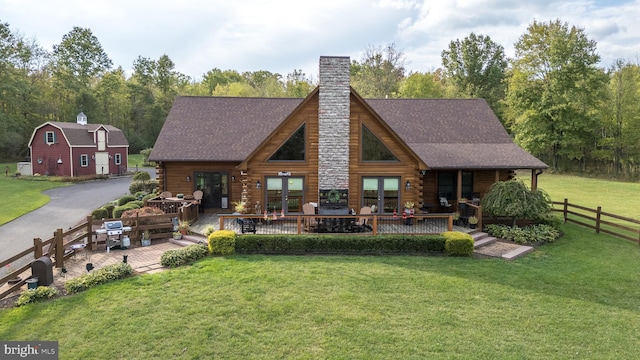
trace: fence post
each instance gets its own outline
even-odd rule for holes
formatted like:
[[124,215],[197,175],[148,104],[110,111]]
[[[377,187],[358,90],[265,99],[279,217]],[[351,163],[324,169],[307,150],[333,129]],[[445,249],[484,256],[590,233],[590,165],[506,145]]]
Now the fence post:
[[221,216],[219,218],[219,230],[224,230],[224,218],[225,217]]
[[565,224],[567,222],[568,212],[568,200],[566,197],[564,200],[563,216]]
[[378,227],[378,219],[377,215],[375,215],[373,216],[372,227],[372,233],[373,235],[377,235]]
[[[482,206],[480,205],[479,204],[477,209],[478,215],[478,220],[477,227],[481,232],[483,228],[482,221],[483,217]],[[451,222],[453,218],[451,216]]]
[[54,237],[54,241],[56,245],[55,251],[56,267],[57,268],[62,268],[64,265],[64,251],[63,238],[62,233],[63,235],[63,230],[61,229],[57,229]]
[[39,238],[34,238],[34,258],[37,259],[38,259],[43,256],[43,247],[42,240]]
[[601,212],[601,206],[598,206],[596,212],[596,233],[600,233]]
[[91,242],[91,238],[93,230],[92,227],[92,222],[93,220],[91,216],[89,216],[91,215],[87,216],[87,220],[86,239],[85,244],[90,244]]

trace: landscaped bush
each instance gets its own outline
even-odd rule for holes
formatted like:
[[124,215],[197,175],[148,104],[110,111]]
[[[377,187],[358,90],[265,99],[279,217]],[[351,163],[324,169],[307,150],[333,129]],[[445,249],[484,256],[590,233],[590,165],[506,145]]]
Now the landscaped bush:
[[142,208],[144,206],[144,202],[140,200],[133,200],[135,201],[131,201],[126,204],[128,206],[133,206],[135,208]]
[[390,235],[380,235],[376,236],[366,235],[289,235],[285,234],[269,235],[244,234],[237,237],[235,249],[236,253],[253,254],[257,253],[268,254],[303,254],[307,253],[318,254],[404,254],[444,252],[444,238],[438,235],[416,236]]
[[125,278],[131,275],[133,271],[130,265],[125,263],[115,263],[117,264],[108,265],[89,273],[73,279],[69,280],[65,283],[65,290],[70,293],[75,293],[112,281]]
[[167,267],[176,267],[184,265],[189,264],[204,257],[208,255],[209,251],[207,246],[203,244],[195,244],[182,248],[169,250],[163,253],[160,260],[161,265]]
[[113,211],[115,207],[115,204],[113,203],[109,203],[103,206],[108,212],[107,218],[113,218]]
[[527,226],[522,228],[518,227],[514,227],[498,224],[492,224],[486,226],[485,230],[491,235],[500,239],[514,242],[520,244],[525,244],[546,243],[553,242],[560,237],[560,233],[557,229],[550,225],[542,224]]
[[131,194],[135,194],[141,191],[143,191],[149,193],[153,193],[157,189],[159,184],[158,180],[153,179],[155,180],[141,181],[132,181],[132,182],[129,187],[129,191]]
[[152,199],[158,196],[156,193],[150,193],[146,195],[141,199],[144,202],[150,199]]
[[132,180],[135,181],[149,181],[151,178],[148,172],[144,171],[138,171],[133,175]]
[[137,205],[133,204],[129,205],[130,204],[125,204],[127,205],[119,206],[115,207],[113,211],[113,218],[118,218],[122,217],[122,214],[130,210],[138,209]]
[[468,234],[460,232],[452,231],[448,231],[441,234],[445,237],[445,250],[447,254],[454,256],[472,256],[474,249],[474,241],[472,236]]
[[99,220],[109,218],[109,211],[105,208],[100,208],[92,211],[91,216],[93,220]]
[[118,199],[117,204],[118,206],[122,206],[132,201],[133,201],[137,200],[135,196],[131,195],[125,195]]
[[41,286],[34,289],[29,289],[21,293],[16,303],[16,306],[22,306],[28,304],[46,300],[51,298],[57,295],[58,291],[56,288],[52,287]]
[[149,194],[148,192],[144,191],[139,191],[134,194],[134,196],[139,200],[143,200],[143,198]]
[[228,230],[220,230],[214,232],[209,235],[208,240],[208,248],[210,253],[216,255],[226,255],[233,254],[235,250],[236,240],[236,235],[234,231]]

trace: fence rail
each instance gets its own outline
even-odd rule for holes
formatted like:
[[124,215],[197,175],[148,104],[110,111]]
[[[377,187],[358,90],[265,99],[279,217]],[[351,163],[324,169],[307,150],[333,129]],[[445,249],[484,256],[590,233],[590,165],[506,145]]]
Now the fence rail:
[[[7,259],[0,262],[0,270],[17,262],[24,263],[8,271],[6,275],[0,278],[0,286],[12,280],[16,279],[31,267],[32,262],[45,255],[51,257],[53,265],[57,268],[63,268],[65,260],[74,255],[73,251],[68,250],[72,244],[83,243],[95,250],[97,245],[106,241],[106,234],[99,238],[94,228],[100,228],[105,221],[120,220],[127,225],[133,227],[128,235],[132,241],[139,241],[143,231],[148,230],[152,232],[151,239],[164,238],[170,238],[174,230],[174,218],[178,218],[182,215],[187,214],[198,207],[194,206],[190,210],[174,213],[150,216],[138,216],[134,218],[128,218],[93,220],[89,215],[83,223],[66,231],[57,228],[52,237],[44,241],[39,238],[34,238],[34,245]],[[0,299],[17,290],[24,285],[27,279],[22,279],[0,291]]]
[[[604,233],[631,241],[636,242],[640,245],[640,226],[630,227],[636,225],[640,225],[640,220],[638,220],[602,211],[601,205],[594,209],[579,205],[570,203],[565,197],[564,202],[553,202],[554,205],[562,205],[561,209],[554,208],[553,211],[562,213],[565,222],[574,223],[589,228],[594,229],[596,233]],[[608,218],[619,220],[616,222],[612,221]]]

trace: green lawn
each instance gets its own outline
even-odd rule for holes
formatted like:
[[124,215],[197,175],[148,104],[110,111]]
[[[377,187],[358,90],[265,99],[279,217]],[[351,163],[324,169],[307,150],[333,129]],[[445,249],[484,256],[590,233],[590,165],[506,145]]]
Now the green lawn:
[[506,359],[635,359],[640,351],[638,336],[640,329],[640,251],[637,244],[593,233],[569,224],[562,239],[516,261],[439,257],[391,256],[237,256],[205,259],[194,265],[151,275],[138,276],[50,302],[1,311],[0,340],[44,339],[59,340],[61,359],[196,359],[295,358],[318,359],[334,358],[399,359],[453,358]]
[[4,176],[4,173],[0,178],[0,197],[2,200],[0,203],[0,225],[8,222],[14,219],[38,208],[46,204],[51,199],[46,195],[41,192],[48,189],[69,185],[61,182],[39,181],[26,181],[18,180],[14,175],[16,171],[16,163],[2,163],[0,166],[4,170],[6,166],[10,167],[9,177]]
[[[566,197],[570,203],[580,205],[594,209],[601,205],[603,211],[628,217],[640,220],[640,209],[637,196],[640,192],[640,183],[623,182],[565,175],[550,174],[544,173],[538,177],[538,187],[546,191],[551,197],[553,201],[563,202]],[[528,185],[530,185],[530,176],[524,175],[518,175],[517,179],[521,179]]]

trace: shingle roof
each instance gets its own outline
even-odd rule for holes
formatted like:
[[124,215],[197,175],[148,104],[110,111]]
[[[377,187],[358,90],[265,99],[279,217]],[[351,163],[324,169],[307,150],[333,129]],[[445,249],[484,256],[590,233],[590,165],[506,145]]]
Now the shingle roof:
[[216,97],[177,97],[157,139],[150,157],[151,161],[242,161],[304,100],[302,99],[269,98]]
[[484,168],[501,169],[515,169],[519,168],[536,169],[547,168],[547,165],[515,144],[484,99],[365,99],[367,103],[431,169],[480,169]]
[[[547,168],[546,164],[531,155],[515,144],[485,101],[481,99],[365,99],[367,103],[412,150],[432,169],[490,169]],[[150,161],[242,161],[302,103],[303,99],[262,98],[195,97],[177,97],[153,149]]]
[[108,146],[128,146],[128,141],[121,130],[111,125],[89,124],[83,125],[72,122],[50,122],[48,123],[61,129],[65,135],[71,146],[94,146],[95,144],[93,134],[100,126],[104,127],[108,132]]

